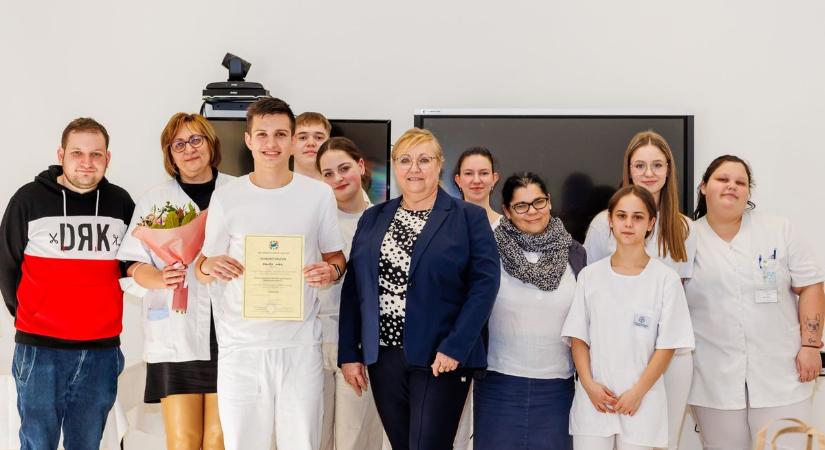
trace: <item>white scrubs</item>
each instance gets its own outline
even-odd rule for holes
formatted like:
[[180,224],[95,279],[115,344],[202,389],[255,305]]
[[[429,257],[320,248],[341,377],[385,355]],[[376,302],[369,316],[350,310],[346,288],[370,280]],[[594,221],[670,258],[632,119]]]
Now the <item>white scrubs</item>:
[[[610,258],[606,258],[584,268],[579,275],[575,298],[562,330],[562,335],[569,343],[569,338],[576,337],[589,345],[592,375],[595,381],[604,385],[617,395],[621,395],[635,384],[643,373],[656,349],[689,349],[694,347],[694,339],[681,281],[677,273],[656,258],[651,258],[644,270],[639,275],[629,276],[615,273],[610,264]],[[642,447],[662,447],[667,445],[667,398],[661,377],[645,395],[635,416],[601,413],[595,409],[582,385],[577,382],[570,420],[570,433],[574,436],[614,437],[618,441]]]
[[[142,309],[144,338],[143,359],[148,363],[179,362],[210,359],[210,313],[211,307],[210,286],[199,283],[194,274],[194,267],[190,264],[186,272],[186,281],[188,288],[188,305],[186,314],[175,313],[171,309],[174,290],[168,289],[145,289],[134,283],[128,283],[127,293],[143,298]],[[162,207],[167,201],[183,207],[191,203],[197,211],[197,206],[182,189],[176,180],[172,179],[150,189],[137,201],[132,221],[124,237],[117,256],[119,260],[145,263],[162,270],[167,264],[132,234],[140,217],[145,217],[152,212],[152,206]],[[236,178],[219,173],[215,179],[216,190]]]
[[[227,450],[244,449],[270,449],[275,435],[278,448],[286,450],[318,450],[320,443],[323,408],[323,362],[321,346],[321,323],[318,317],[320,308],[316,289],[304,283],[304,320],[296,321],[249,319],[244,317],[244,275],[227,282],[214,281],[210,287],[218,292],[213,298],[215,323],[219,347],[218,372],[218,408]],[[246,175],[214,191],[210,204],[202,253],[208,257],[227,254],[239,261],[245,261],[245,236],[250,235],[304,235],[304,265],[319,262],[322,254],[343,250],[344,244],[337,222],[337,205],[332,190],[326,184],[294,173],[293,178],[286,186],[274,189],[263,189],[253,184]]]
[[[340,298],[343,279],[339,282],[318,291],[320,310],[319,315],[322,324],[324,368],[324,410],[322,426],[321,450],[381,450],[383,442],[383,429],[373,399],[371,386],[359,397],[345,380],[340,369],[337,365]],[[362,213],[351,214],[338,210],[338,222],[342,238],[345,243],[344,254],[348,259],[352,240]]]
[[[664,380],[668,403],[668,423],[669,435],[667,448],[674,450],[678,448],[693,372],[693,361],[690,351],[685,350],[676,352],[664,374]],[[594,217],[588,229],[584,244],[587,254],[588,264],[592,263],[611,255],[616,250],[616,241],[609,228],[607,211],[605,210]],[[692,276],[696,246],[696,236],[693,230],[693,222],[685,216],[690,230],[685,245],[687,256],[686,262],[675,262],[670,255],[663,257],[659,256],[659,246],[658,242],[659,226],[658,220],[655,226],[653,232],[646,242],[646,250],[649,256],[659,259],[677,272],[682,279],[688,279]]]
[[[722,240],[703,218],[696,222],[697,250],[693,277],[685,285],[689,308],[696,335],[696,350],[694,354],[694,374],[689,403],[698,407],[716,410],[742,410],[753,408],[775,408],[798,404],[808,404],[814,389],[814,381],[803,383],[798,380],[795,359],[801,344],[798,297],[791,288],[808,286],[825,280],[825,274],[808,246],[795,235],[786,219],[746,211],[743,216],[740,230],[730,243]],[[715,440],[708,433],[714,428],[710,425],[703,427],[704,440]],[[751,427],[762,427],[761,423],[751,423]],[[700,422],[704,414],[698,414]]]

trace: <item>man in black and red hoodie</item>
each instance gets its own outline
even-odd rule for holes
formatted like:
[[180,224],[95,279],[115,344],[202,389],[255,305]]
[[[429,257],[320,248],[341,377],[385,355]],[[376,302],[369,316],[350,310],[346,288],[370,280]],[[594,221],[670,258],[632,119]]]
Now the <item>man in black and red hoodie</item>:
[[0,225],[0,291],[9,310],[15,318],[16,342],[12,369],[16,384],[21,422],[20,437],[21,449],[56,449],[62,427],[66,449],[98,449],[107,416],[115,400],[118,376],[124,363],[119,337],[122,327],[122,291],[118,280],[124,276],[124,267],[115,258],[135,205],[126,191],[108,182],[104,175],[110,159],[108,132],[94,119],[78,118],[65,127],[57,154],[60,165],[51,166],[17,191],[10,200]]

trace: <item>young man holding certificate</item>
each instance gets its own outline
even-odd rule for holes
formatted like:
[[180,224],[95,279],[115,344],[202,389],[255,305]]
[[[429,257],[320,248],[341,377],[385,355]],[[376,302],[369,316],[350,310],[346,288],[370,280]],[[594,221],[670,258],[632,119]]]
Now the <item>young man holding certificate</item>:
[[218,373],[218,405],[227,450],[271,448],[273,431],[280,449],[314,449],[319,447],[322,415],[323,368],[317,288],[340,280],[345,269],[344,243],[338,230],[336,201],[332,191],[326,184],[289,171],[288,162],[296,119],[289,106],[280,99],[264,98],[251,105],[247,113],[246,144],[253,154],[254,171],[213,192],[210,205],[202,256],[196,264],[198,278],[206,283],[214,281],[213,309],[219,346]]

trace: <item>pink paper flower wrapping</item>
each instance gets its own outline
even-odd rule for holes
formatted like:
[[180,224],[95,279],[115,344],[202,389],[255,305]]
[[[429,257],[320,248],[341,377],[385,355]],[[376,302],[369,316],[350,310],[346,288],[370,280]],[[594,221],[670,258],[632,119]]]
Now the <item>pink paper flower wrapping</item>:
[[[180,262],[187,266],[193,262],[200,252],[205,238],[205,226],[207,211],[203,210],[195,219],[185,225],[176,228],[166,229],[155,229],[144,226],[137,226],[131,234],[142,242],[168,265]],[[187,312],[188,296],[187,282],[174,290],[172,305],[174,311],[183,313]]]

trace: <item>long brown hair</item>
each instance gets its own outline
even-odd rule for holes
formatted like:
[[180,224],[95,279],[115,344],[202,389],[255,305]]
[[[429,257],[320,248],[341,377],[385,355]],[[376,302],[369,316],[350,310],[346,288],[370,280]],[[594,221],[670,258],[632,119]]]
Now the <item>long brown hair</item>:
[[345,137],[332,137],[323,143],[320,147],[317,153],[315,162],[316,168],[320,174],[321,171],[320,162],[323,155],[329,151],[341,151],[345,153],[357,163],[359,160],[364,161],[365,172],[361,177],[362,189],[367,190],[370,188],[372,179],[370,170],[363,155],[355,143],[351,140]]
[[658,217],[659,234],[657,243],[660,256],[665,257],[669,255],[674,262],[687,262],[687,252],[685,244],[689,231],[688,219],[679,211],[678,181],[673,154],[667,141],[659,134],[651,130],[638,132],[628,144],[624,157],[623,178],[622,186],[628,186],[633,184],[630,172],[631,159],[636,150],[647,145],[651,145],[659,149],[666,156],[667,170],[667,177],[659,196]]
[[[632,195],[640,199],[644,205],[649,215],[649,219],[657,217],[657,207],[654,199],[652,195],[647,189],[631,184],[623,187],[618,190],[613,194],[608,203],[608,217],[612,219],[612,215],[619,201],[626,196]],[[652,231],[646,231],[645,238],[648,238]]]

